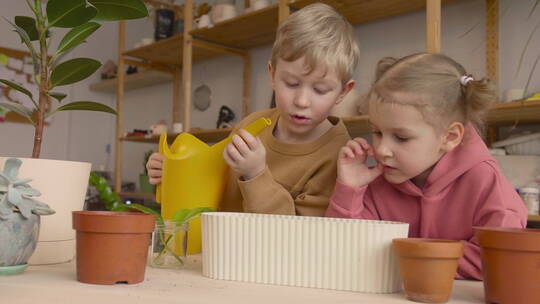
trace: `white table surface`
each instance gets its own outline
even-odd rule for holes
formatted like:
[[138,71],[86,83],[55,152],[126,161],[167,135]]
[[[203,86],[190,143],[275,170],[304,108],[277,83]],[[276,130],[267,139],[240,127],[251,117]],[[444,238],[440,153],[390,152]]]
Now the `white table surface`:
[[[403,293],[385,294],[371,294],[352,292],[259,284],[211,279],[203,276],[200,257],[190,257],[185,268],[179,270],[157,269],[147,266],[145,279],[142,283],[131,285],[96,285],[80,283],[76,279],[76,266],[74,262],[54,265],[31,266],[22,274],[11,276],[0,276],[0,304],[23,303],[40,304],[57,303],[83,303],[101,304],[112,303],[116,304],[127,303],[213,303],[224,304],[228,303],[271,304],[304,303],[314,304],[319,303],[414,303],[405,299]],[[456,280],[449,303],[484,303],[483,282]]]

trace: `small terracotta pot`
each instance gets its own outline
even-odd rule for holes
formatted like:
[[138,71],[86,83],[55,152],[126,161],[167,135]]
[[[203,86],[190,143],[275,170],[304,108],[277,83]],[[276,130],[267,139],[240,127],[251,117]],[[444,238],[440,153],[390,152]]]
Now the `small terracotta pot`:
[[414,238],[393,239],[393,247],[395,252],[399,258],[400,272],[406,293],[406,297],[412,301],[430,303],[443,303],[448,301],[451,292],[459,258],[463,255],[463,244],[459,241],[436,239]]
[[76,231],[77,280],[81,282],[96,284],[109,284],[124,283],[131,284],[138,283],[144,280],[145,270],[151,233],[154,229],[156,216],[137,212],[80,211],[73,211],[73,227]]
[[529,303],[540,303],[540,229],[501,228],[479,227],[474,227],[481,249],[486,303],[510,303],[514,304]]

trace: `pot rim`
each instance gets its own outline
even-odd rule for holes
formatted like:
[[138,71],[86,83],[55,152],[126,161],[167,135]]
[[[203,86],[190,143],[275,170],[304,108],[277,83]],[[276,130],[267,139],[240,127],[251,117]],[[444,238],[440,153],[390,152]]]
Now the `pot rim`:
[[116,216],[120,217],[131,216],[154,216],[153,214],[149,214],[141,212],[133,211],[135,212],[131,212],[109,211],[97,211],[87,210],[83,210],[81,211],[72,211],[73,215],[84,216]]
[[0,154],[0,158],[5,158],[7,159],[12,158],[16,158],[25,161],[47,161],[62,162],[78,164],[87,164],[91,165],[93,163],[89,162],[79,161],[75,161],[60,159],[56,159],[36,158],[23,157],[11,156],[1,156]]
[[519,234],[523,234],[540,233],[540,229],[538,228],[527,228],[505,227],[487,227],[475,226],[474,225],[473,230],[478,231],[493,232],[512,233]]
[[459,240],[442,239],[432,238],[394,238],[392,242],[394,250],[399,257],[423,258],[452,259],[459,259],[463,254],[463,243]]

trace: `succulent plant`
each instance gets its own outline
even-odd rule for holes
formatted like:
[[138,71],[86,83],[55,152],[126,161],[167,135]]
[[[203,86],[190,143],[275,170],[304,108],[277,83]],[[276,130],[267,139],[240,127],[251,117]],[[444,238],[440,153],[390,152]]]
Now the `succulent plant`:
[[2,172],[0,172],[0,220],[6,220],[9,215],[15,212],[19,212],[26,220],[30,217],[32,213],[38,215],[48,215],[56,213],[46,204],[38,201],[32,198],[41,195],[39,191],[33,188],[28,184],[32,179],[20,179],[18,175],[22,160],[15,158],[11,158],[6,161]]

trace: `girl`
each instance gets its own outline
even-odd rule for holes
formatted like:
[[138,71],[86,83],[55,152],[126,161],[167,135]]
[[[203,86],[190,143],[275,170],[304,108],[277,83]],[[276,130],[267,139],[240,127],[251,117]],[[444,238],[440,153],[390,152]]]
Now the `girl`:
[[[338,174],[336,186],[326,216],[409,222],[409,236],[462,240],[465,247],[464,257],[459,261],[457,278],[482,280],[480,254],[472,226],[487,226],[525,227],[527,218],[526,209],[520,198],[505,178],[480,137],[474,125],[479,126],[483,115],[495,97],[485,80],[476,80],[469,76],[461,65],[443,54],[419,53],[396,60],[387,58],[379,62],[374,85],[368,95],[366,102],[373,132],[373,147],[361,138],[352,139],[341,149],[338,159]],[[378,164],[370,169],[365,163],[368,156],[373,156]]]

